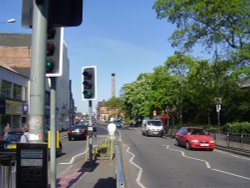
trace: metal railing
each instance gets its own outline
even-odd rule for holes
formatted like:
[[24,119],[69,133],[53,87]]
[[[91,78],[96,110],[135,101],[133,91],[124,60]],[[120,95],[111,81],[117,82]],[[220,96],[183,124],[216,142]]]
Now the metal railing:
[[120,148],[119,145],[116,145],[116,158],[115,156],[116,160],[116,187],[119,188],[123,188],[127,187],[125,185],[125,177],[123,171],[122,161]]

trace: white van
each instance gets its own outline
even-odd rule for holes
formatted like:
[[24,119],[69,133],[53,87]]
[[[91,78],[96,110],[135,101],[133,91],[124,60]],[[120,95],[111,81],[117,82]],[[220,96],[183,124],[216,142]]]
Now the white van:
[[163,125],[161,121],[160,120],[152,119],[145,119],[147,120],[143,120],[142,125],[142,135],[150,136],[148,135],[154,136],[158,136],[162,137],[163,135]]

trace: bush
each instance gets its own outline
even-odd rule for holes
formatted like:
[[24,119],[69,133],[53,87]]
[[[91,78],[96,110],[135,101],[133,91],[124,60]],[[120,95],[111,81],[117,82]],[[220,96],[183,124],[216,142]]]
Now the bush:
[[228,123],[224,125],[223,130],[223,131],[231,133],[241,133],[250,134],[250,123],[248,122],[236,122],[232,123]]

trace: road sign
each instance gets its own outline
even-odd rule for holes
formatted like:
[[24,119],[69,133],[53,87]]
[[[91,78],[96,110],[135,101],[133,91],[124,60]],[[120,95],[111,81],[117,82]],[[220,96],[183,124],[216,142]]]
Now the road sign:
[[218,104],[216,106],[216,111],[219,112],[220,112],[221,108],[221,106],[222,105]]

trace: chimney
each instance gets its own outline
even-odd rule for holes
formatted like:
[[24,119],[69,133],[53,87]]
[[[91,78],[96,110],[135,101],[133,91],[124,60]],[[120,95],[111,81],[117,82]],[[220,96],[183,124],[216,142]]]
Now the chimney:
[[111,74],[112,78],[112,97],[115,97],[115,73],[113,73]]

